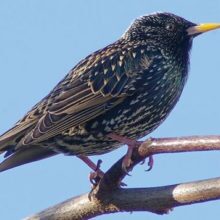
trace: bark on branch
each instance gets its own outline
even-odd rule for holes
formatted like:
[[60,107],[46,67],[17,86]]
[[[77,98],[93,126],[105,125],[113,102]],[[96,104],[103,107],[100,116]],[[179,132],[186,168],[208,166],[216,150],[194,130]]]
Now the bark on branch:
[[[126,174],[122,168],[122,162],[123,158],[122,158],[112,166],[105,174],[91,193],[75,197],[32,216],[25,219],[28,220],[45,220],[53,219],[57,220],[72,219],[88,219],[99,215],[111,213],[127,211],[127,212],[136,211],[148,211],[159,214],[163,214],[168,212],[174,207],[213,200],[220,199],[220,178],[199,181],[188,183],[160,187],[123,189],[119,187],[122,180]],[[151,155],[162,153],[168,153],[215,150],[220,150],[220,136],[190,136],[192,137],[170,138],[161,138],[159,139],[151,138],[146,141],[132,153],[132,165],[127,169],[131,170],[137,164]]]

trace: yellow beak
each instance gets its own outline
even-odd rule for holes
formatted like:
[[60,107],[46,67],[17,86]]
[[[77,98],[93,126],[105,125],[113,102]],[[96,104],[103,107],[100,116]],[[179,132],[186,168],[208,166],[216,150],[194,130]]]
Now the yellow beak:
[[204,23],[206,24],[202,24],[194,26],[193,26],[187,29],[188,35],[190,36],[194,36],[195,34],[195,36],[202,33],[216,29],[220,28],[220,23]]

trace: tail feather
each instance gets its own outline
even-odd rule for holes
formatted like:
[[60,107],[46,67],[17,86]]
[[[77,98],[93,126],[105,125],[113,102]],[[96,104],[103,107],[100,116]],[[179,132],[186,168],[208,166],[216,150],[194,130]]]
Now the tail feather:
[[57,153],[49,149],[44,148],[37,146],[30,146],[32,147],[28,147],[22,148],[15,152],[1,163],[0,164],[0,172],[22,165],[28,163],[43,159],[48,157],[55,156]]

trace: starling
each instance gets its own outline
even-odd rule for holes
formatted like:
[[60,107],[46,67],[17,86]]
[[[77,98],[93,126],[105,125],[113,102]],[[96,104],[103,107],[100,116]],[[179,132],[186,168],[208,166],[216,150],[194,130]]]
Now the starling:
[[49,94],[38,103],[20,120],[9,130],[0,136],[0,153],[5,152],[6,159],[0,164],[0,172],[26,163],[49,157],[60,153],[77,156],[88,163],[87,156],[103,154],[118,148],[123,142],[131,146],[129,140],[138,139],[150,133],[164,121],[176,104],[182,92],[188,76],[189,54],[194,37],[204,32],[215,29],[220,28],[220,24],[211,23],[198,25],[173,14],[169,13],[154,13],[136,19],[119,40],[89,55],[75,66],[55,87]]

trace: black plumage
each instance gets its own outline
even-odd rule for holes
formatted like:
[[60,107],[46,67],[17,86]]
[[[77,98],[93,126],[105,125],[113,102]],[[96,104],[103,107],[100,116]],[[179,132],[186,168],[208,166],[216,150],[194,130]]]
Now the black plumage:
[[135,139],[140,138],[148,134],[162,123],[176,104],[181,94],[188,75],[189,54],[193,37],[203,32],[220,27],[219,25],[209,26],[197,25],[173,14],[167,13],[156,13],[136,19],[119,40],[102,49],[91,54],[74,67],[60,83],[43,99],[37,104],[19,121],[9,130],[0,137],[0,153],[6,152],[7,159],[0,164],[0,172],[5,170],[26,163],[41,159],[61,153],[72,155],[90,155],[103,154],[119,147],[120,143],[106,136],[113,133]]

